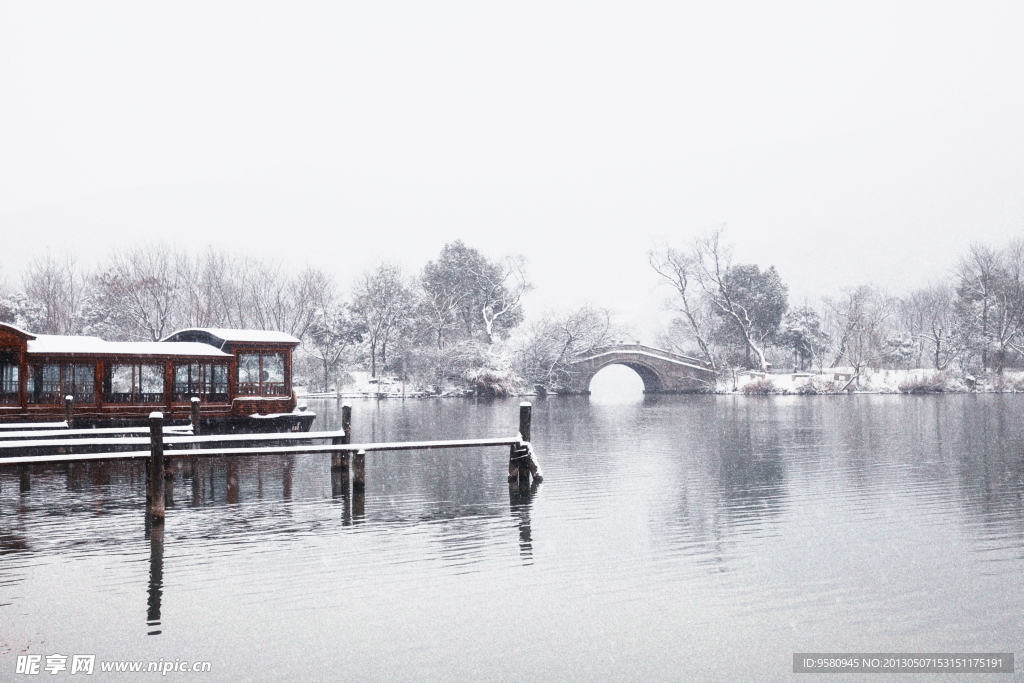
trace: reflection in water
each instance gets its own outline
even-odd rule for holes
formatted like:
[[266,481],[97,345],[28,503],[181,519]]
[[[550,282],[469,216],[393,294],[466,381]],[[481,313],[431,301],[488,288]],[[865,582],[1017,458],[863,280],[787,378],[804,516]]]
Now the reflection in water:
[[353,486],[352,497],[352,520],[353,524],[358,524],[365,520],[366,493],[365,488],[361,487]]
[[[96,622],[94,626],[48,633],[54,653],[102,647],[111,658],[130,658],[147,647],[137,625],[142,592],[147,591],[147,632],[223,667],[219,680],[271,680],[270,663],[308,658],[311,671],[374,671],[373,680],[482,679],[495,660],[509,656],[534,680],[787,680],[779,653],[800,651],[812,642],[870,652],[882,643],[905,651],[1014,650],[1024,606],[1024,437],[1021,396],[858,397],[647,396],[634,403],[604,404],[582,397],[537,399],[533,417],[534,439],[548,475],[543,489],[507,482],[507,449],[368,453],[364,488],[320,455],[196,459],[176,466],[171,484],[177,502],[164,528],[150,531],[148,560],[137,540],[145,498],[142,462],[0,469],[0,625],[18,635],[44,624]],[[353,423],[355,440],[505,436],[517,420],[518,401],[357,402]],[[332,403],[314,406],[325,430],[337,424]],[[309,640],[344,633],[344,647],[308,647]],[[164,539],[172,551],[173,582],[163,582]],[[509,603],[527,585],[532,600]],[[74,575],[78,591],[66,592],[66,577]],[[188,586],[188,595],[178,595],[168,586]]]
[[158,628],[161,623],[161,607],[163,588],[164,525],[159,525],[154,528],[150,528],[147,532],[150,542],[150,554],[147,611],[147,625],[150,629],[146,635],[160,635],[162,631]]
[[237,458],[227,458],[226,477],[226,499],[229,504],[235,504],[239,503],[239,477],[238,472],[239,464]]
[[291,500],[292,496],[292,475],[293,461],[292,456],[283,456],[282,497],[286,500]]
[[342,522],[343,526],[349,526],[353,523],[352,500],[350,489],[350,479],[347,467],[332,467],[331,473],[332,491],[332,498],[336,499],[340,499],[343,507],[342,518]]
[[786,494],[786,475],[778,429],[777,403],[770,399],[766,401],[761,397],[752,397],[752,401],[742,406],[736,406],[718,415],[717,454],[717,471],[712,475],[721,497],[722,511],[730,527],[765,521],[780,514]]
[[540,484],[535,481],[531,483],[523,478],[508,483],[509,493],[509,507],[512,518],[516,520],[519,532],[519,541],[520,555],[525,566],[533,563],[532,534],[530,515],[530,509],[533,498],[536,494]]

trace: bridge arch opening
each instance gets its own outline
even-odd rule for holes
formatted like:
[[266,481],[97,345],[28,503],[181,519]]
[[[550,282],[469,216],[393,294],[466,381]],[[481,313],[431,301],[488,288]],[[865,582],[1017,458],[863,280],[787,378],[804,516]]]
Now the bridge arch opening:
[[601,403],[627,403],[638,402],[643,399],[644,387],[642,378],[634,371],[624,366],[612,363],[595,373],[589,384],[588,390],[592,400]]
[[640,395],[644,393],[655,393],[663,391],[663,382],[656,372],[642,364],[622,361],[608,363],[597,369],[588,382],[588,392],[594,395],[596,390],[602,396],[615,394],[622,395]]

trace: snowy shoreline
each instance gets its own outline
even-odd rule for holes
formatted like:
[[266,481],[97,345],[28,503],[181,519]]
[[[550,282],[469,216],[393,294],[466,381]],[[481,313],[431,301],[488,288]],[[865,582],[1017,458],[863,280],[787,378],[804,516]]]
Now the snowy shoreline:
[[1015,393],[1024,391],[1024,371],[1006,371],[1001,374],[978,377],[950,371],[938,371],[931,369],[891,370],[861,370],[859,376],[853,368],[832,368],[825,372],[764,373],[750,372],[727,373],[725,377],[720,377],[713,394],[782,395],[893,394],[966,393]]
[[[858,379],[852,368],[832,368],[828,372],[816,373],[799,372],[793,373],[726,372],[714,388],[699,393],[718,395],[785,395],[900,394],[913,395],[943,393],[1024,393],[1024,371],[1006,371],[1002,374],[976,378],[969,375],[930,369],[862,371]],[[298,391],[298,398],[323,400],[419,398],[474,398],[479,396],[471,390],[450,388],[440,394],[407,385],[405,393],[392,387],[378,393],[373,388],[362,386],[353,391],[307,392]],[[538,392],[518,392],[512,397],[538,397]],[[551,392],[551,396],[573,394],[558,394]]]

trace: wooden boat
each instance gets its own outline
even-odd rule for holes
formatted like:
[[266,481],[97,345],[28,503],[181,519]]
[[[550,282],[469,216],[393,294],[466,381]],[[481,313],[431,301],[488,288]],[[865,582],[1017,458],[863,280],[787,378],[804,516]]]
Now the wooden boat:
[[192,397],[200,398],[200,423],[204,432],[259,432],[308,431],[316,415],[299,407],[292,386],[292,353],[301,341],[281,332],[206,328],[180,330],[158,342],[110,342],[87,336],[36,335],[0,322],[0,423],[64,420],[66,397],[71,395],[74,427],[142,425],[152,411],[161,411],[169,424],[189,422]]

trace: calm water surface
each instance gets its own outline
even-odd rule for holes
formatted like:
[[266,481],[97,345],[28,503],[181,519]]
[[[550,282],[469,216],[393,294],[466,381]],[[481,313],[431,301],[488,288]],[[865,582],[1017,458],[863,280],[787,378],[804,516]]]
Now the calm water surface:
[[[158,674],[101,674],[99,661],[210,661],[210,674],[167,674],[189,680],[542,681],[694,681],[851,680],[851,676],[793,675],[793,652],[1024,652],[1024,397],[1011,396],[651,397],[632,403],[604,404],[585,398],[535,400],[533,437],[546,478],[538,487],[506,483],[507,449],[368,454],[365,494],[332,477],[327,455],[212,459],[178,466],[164,531],[146,533],[141,463],[0,469],[0,680],[15,679],[17,654],[96,654],[97,671],[90,680],[154,680]],[[355,441],[509,436],[517,427],[518,401],[421,400],[353,403]],[[311,401],[319,429],[337,427],[336,404]],[[969,681],[1010,680],[1010,675],[970,675]]]

